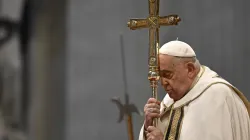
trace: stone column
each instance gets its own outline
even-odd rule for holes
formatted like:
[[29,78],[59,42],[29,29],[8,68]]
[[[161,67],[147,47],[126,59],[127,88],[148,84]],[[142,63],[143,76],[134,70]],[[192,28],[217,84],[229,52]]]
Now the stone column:
[[30,85],[30,93],[31,97],[29,123],[29,140],[64,140],[64,126],[65,122],[64,118],[66,85],[65,73],[67,56],[66,55],[66,37],[65,28],[66,20],[65,22],[66,12],[66,0],[34,0],[32,5],[33,9],[32,36],[30,50]]

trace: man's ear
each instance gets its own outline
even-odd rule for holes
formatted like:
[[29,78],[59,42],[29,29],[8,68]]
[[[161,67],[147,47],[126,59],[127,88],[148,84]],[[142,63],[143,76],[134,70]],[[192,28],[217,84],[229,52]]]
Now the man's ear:
[[186,66],[188,71],[188,77],[193,78],[195,75],[195,67],[194,63],[190,62],[189,62],[185,64],[187,65]]

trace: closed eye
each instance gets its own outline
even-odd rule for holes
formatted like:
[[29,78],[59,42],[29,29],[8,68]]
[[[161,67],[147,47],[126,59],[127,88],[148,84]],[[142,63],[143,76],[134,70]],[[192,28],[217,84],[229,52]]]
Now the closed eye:
[[167,79],[171,79],[173,76],[173,72],[165,70],[161,70],[163,71],[160,71],[160,77],[167,78]]

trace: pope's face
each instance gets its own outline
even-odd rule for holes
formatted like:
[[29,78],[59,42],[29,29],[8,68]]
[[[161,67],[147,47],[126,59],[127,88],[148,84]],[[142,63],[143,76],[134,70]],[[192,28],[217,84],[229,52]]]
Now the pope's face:
[[187,67],[186,67],[185,63],[180,63],[182,62],[177,60],[180,58],[176,58],[168,55],[164,55],[160,54],[159,57],[160,67],[160,71],[161,83],[165,90],[174,101],[175,99],[175,101],[180,99],[185,95],[192,83],[188,75],[189,72]]

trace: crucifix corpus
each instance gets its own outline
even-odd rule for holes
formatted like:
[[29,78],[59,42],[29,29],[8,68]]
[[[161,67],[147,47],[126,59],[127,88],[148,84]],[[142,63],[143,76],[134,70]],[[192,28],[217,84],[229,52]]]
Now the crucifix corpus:
[[[159,1],[161,0],[148,0],[149,8],[149,16],[145,19],[139,19],[133,18],[135,19],[130,19],[128,23],[127,24],[130,29],[133,30],[144,28],[149,28],[149,51],[148,64],[149,68],[148,75],[148,79],[150,82],[150,86],[152,89],[152,97],[157,99],[157,89],[159,78],[159,60],[158,56],[159,46],[159,30],[160,26],[162,26],[177,25],[179,21],[181,21],[180,17],[177,15],[171,15],[160,17],[159,14]],[[153,126],[157,126],[157,119],[153,119]]]

